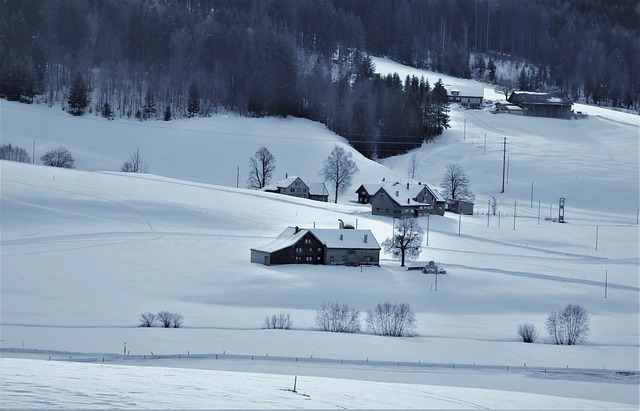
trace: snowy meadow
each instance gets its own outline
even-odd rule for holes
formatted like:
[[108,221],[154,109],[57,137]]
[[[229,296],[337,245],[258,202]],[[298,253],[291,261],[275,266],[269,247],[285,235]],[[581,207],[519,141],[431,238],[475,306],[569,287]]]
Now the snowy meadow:
[[[451,106],[451,128],[439,139],[405,155],[374,162],[363,158],[342,139],[315,122],[291,118],[248,119],[230,115],[165,122],[110,121],[91,115],[75,118],[57,108],[0,101],[1,142],[23,147],[38,159],[48,149],[62,145],[76,157],[76,170],[1,161],[1,239],[0,398],[3,408],[492,408],[638,409],[639,399],[639,151],[640,129],[638,116],[576,104],[573,109],[590,114],[586,120],[562,120],[515,116]],[[448,272],[437,277],[400,267],[400,262],[383,253],[380,267],[345,267],[298,265],[267,266],[249,263],[250,248],[269,242],[288,226],[337,228],[339,219],[372,231],[380,243],[393,234],[393,220],[371,214],[370,206],[355,204],[358,185],[386,180],[406,183],[412,155],[419,160],[415,180],[437,187],[448,163],[459,163],[469,176],[476,198],[475,215],[419,218],[428,230],[417,265],[433,259]],[[263,145],[276,157],[275,180],[296,174],[309,183],[319,181],[322,163],[336,143],[352,153],[360,171],[335,205],[246,189],[249,158]],[[359,334],[322,333],[315,328],[315,314],[323,303],[336,301],[351,305],[364,313],[384,301],[409,303],[417,317],[417,336],[398,338]],[[584,345],[556,346],[544,328],[545,317],[571,303],[585,306],[590,316],[590,332]],[[178,329],[138,328],[140,314],[163,310],[182,313],[185,323]],[[118,169],[137,148],[150,170],[149,174],[118,173]],[[432,85],[440,76],[376,59],[377,71],[428,76]],[[262,329],[265,316],[288,312],[294,322],[291,330]],[[533,323],[541,335],[534,344],[524,344],[516,333],[520,323]],[[565,224],[557,223],[559,197],[566,198]],[[484,98],[494,101],[505,98],[487,87]],[[502,194],[503,155],[509,164]],[[487,212],[495,197],[497,215]],[[445,85],[463,81],[444,77]]]

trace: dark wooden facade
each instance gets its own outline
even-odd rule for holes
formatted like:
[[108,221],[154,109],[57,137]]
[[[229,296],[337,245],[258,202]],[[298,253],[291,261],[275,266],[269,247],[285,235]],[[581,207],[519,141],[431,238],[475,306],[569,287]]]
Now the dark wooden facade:
[[521,107],[523,115],[528,116],[545,117],[565,119],[571,119],[571,114],[572,102],[565,94],[557,92],[544,93],[536,92],[531,92],[513,91],[507,100],[511,103]]

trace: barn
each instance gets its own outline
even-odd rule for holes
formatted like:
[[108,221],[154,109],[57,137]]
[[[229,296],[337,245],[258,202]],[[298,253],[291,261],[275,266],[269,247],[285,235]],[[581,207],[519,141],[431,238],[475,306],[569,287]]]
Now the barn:
[[552,118],[571,119],[572,102],[564,93],[556,92],[533,92],[513,91],[508,98],[507,101],[520,107],[523,115],[527,116],[548,117]]

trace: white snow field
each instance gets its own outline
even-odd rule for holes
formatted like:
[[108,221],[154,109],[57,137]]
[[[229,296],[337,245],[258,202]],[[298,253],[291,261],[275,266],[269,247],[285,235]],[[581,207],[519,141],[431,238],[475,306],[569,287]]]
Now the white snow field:
[[[640,124],[638,116],[578,105],[573,108],[590,114],[588,119],[571,121],[494,114],[451,106],[451,128],[435,141],[405,155],[374,162],[365,159],[321,125],[300,119],[248,119],[231,115],[165,122],[109,121],[89,115],[77,119],[58,109],[0,101],[0,140],[35,151],[36,160],[48,149],[62,144],[76,157],[76,171],[1,161],[0,404],[1,408],[420,408],[639,409],[639,360],[639,156]],[[393,220],[370,215],[370,206],[356,205],[356,187],[385,180],[406,183],[409,160],[414,153],[420,163],[415,180],[437,186],[447,163],[459,163],[468,174],[476,197],[475,215],[420,218],[428,233],[418,263],[434,260],[448,271],[437,278],[408,270],[383,252],[381,267],[269,266],[249,263],[250,248],[267,243],[288,226],[338,228],[338,218],[372,231],[380,243],[392,234]],[[247,190],[248,158],[263,145],[276,156],[276,179],[295,174],[310,182],[319,181],[318,169],[336,143],[352,151],[360,171],[336,205]],[[322,303],[335,301],[353,305],[363,313],[384,301],[409,303],[417,315],[417,337],[393,338],[362,334],[328,334],[315,330],[315,313]],[[590,333],[585,344],[564,347],[553,344],[544,327],[546,316],[570,303],[583,305],[590,313]],[[182,313],[184,325],[179,329],[138,328],[140,314],[164,310]],[[117,171],[137,148],[153,174],[124,174]],[[294,324],[292,330],[262,330],[264,316],[289,312]],[[540,335],[535,344],[521,343],[516,331],[519,323],[534,323]],[[507,137],[508,177],[502,194],[503,138]],[[392,62],[375,59],[379,72],[408,70]],[[559,197],[566,197],[565,224],[557,223]],[[488,201],[496,197],[498,215],[487,216]],[[491,89],[486,89],[485,98],[500,99]],[[297,375],[297,394],[291,391]]]

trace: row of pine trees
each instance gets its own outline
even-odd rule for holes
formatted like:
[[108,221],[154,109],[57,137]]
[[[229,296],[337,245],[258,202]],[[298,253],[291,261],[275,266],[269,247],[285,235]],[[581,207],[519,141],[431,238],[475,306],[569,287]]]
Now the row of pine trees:
[[[448,127],[447,107],[442,86],[420,79],[376,76],[367,52],[388,56],[405,63],[461,77],[473,77],[515,88],[534,90],[560,89],[575,99],[582,98],[602,104],[636,107],[640,98],[640,47],[637,42],[638,18],[626,1],[613,0],[604,7],[601,0],[584,0],[576,4],[563,0],[536,0],[529,2],[494,0],[434,0],[414,2],[407,0],[162,0],[8,1],[0,3],[0,97],[28,102],[38,99],[52,106],[60,105],[71,113],[155,120],[211,115],[224,110],[251,116],[298,116],[322,122],[372,159],[403,152],[435,137]],[[495,64],[506,59],[525,60],[518,79],[500,78]],[[596,30],[579,22],[591,15]]]

